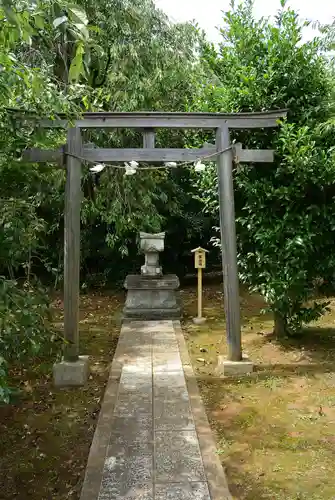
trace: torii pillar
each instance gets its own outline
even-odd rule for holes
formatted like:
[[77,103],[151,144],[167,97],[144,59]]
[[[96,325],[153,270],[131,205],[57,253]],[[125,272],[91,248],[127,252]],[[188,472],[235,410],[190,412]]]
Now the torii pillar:
[[[236,237],[234,197],[233,176],[233,153],[232,149],[228,149],[225,153],[220,154],[217,159],[219,198],[220,218],[221,245],[224,291],[224,303],[226,320],[227,342],[227,356],[219,355],[216,371],[218,375],[229,376],[247,374],[253,372],[253,364],[247,357],[242,354],[241,335],[240,305]],[[216,146],[218,152],[230,147],[231,142],[228,127],[222,127],[217,129],[216,138]]]

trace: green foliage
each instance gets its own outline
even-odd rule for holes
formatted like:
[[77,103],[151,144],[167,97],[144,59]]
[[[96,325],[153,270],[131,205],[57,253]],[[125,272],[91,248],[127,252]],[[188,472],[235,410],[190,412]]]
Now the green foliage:
[[312,129],[287,124],[282,128],[277,147],[278,156],[281,160],[276,169],[270,168],[260,176],[256,166],[251,173],[249,167],[241,166],[236,177],[236,186],[242,199],[247,200],[237,219],[240,259],[241,279],[255,290],[261,293],[273,310],[286,320],[288,330],[293,332],[299,330],[303,324],[316,319],[325,312],[326,303],[315,303],[307,308],[303,305],[315,297],[315,281],[328,275],[330,269],[335,269],[335,261],[331,249],[334,240],[335,222],[334,198],[335,194],[335,163],[332,153],[316,148]]
[[[45,317],[49,309],[44,301],[45,292],[39,290],[36,277],[52,279],[55,287],[62,281],[63,241],[64,172],[50,165],[25,164],[21,159],[22,150],[33,147],[52,149],[65,143],[65,132],[40,130],[33,120],[23,120],[24,110],[32,117],[52,117],[61,112],[71,117],[83,111],[114,110],[126,111],[146,109],[184,111],[202,89],[198,84],[204,77],[197,55],[199,35],[191,24],[173,25],[151,0],[140,1],[112,0],[87,1],[47,0],[13,2],[6,0],[0,8],[0,174],[2,181],[0,188],[2,211],[0,218],[0,261],[1,289],[0,399],[5,400],[9,396],[6,374],[16,360],[25,361],[50,345],[50,329]],[[81,272],[83,288],[98,279],[99,284],[118,283],[129,270],[138,270],[137,234],[141,230],[154,231],[168,229],[171,252],[165,269],[178,265],[185,273],[185,260],[178,258],[194,245],[210,226],[201,213],[199,201],[193,199],[188,173],[156,171],[138,174],[135,178],[124,177],[121,170],[108,169],[94,178],[85,164],[83,168],[82,237]],[[141,145],[142,135],[133,131],[87,131],[84,140],[102,147],[135,147]],[[157,138],[157,146],[183,147],[186,138],[174,131],[161,131]]]
[[0,357],[0,403],[7,403],[10,401],[10,397],[11,393],[9,386],[8,388],[7,373],[7,364],[5,359],[1,356]]
[[[235,175],[239,262],[242,280],[263,295],[286,329],[293,331],[325,311],[326,304],[310,304],[317,279],[332,279],[334,265],[331,246],[335,228],[333,208],[334,161],[332,149],[334,145],[334,75],[331,60],[321,54],[327,43],[318,39],[307,43],[301,42],[301,25],[296,14],[290,9],[282,9],[275,22],[253,19],[250,1],[227,11],[219,49],[205,42],[196,28],[190,24],[172,24],[151,0],[75,0],[48,0],[11,2],[7,0],[0,9],[0,163],[2,212],[0,218],[0,264],[2,299],[1,308],[0,393],[3,400],[7,399],[6,367],[52,347],[46,295],[38,286],[36,276],[52,278],[54,286],[62,280],[63,240],[64,172],[48,165],[30,165],[21,161],[22,150],[31,147],[52,149],[66,142],[63,131],[40,131],[34,122],[22,120],[22,109],[36,116],[52,117],[61,112],[73,117],[83,111],[132,111],[136,110],[191,111],[248,111],[289,107],[288,123],[278,131],[238,132],[233,137],[248,147],[275,147],[277,151],[275,165],[239,166]],[[210,167],[198,182],[190,169],[176,169],[170,172],[149,170],[127,178],[120,169],[107,169],[94,177],[84,164],[83,175],[81,279],[84,288],[94,283],[108,284],[120,282],[127,272],[138,270],[137,236],[139,231],[167,231],[166,269],[185,273],[190,262],[189,251],[200,244],[206,246],[213,225],[218,221],[217,181],[214,167]],[[140,147],[142,138],[138,131],[87,130],[83,142],[92,142],[99,147]],[[156,138],[158,147],[178,147],[201,144],[212,137],[212,133],[183,133],[173,131],[159,131]]]
[[39,237],[41,233],[45,231],[45,225],[43,220],[38,218],[36,214],[36,207],[28,201],[14,198],[2,199],[2,211],[0,217],[0,262],[2,268],[6,267],[11,278],[14,278],[16,272],[26,268],[29,277],[31,269],[32,261],[39,248]]
[[221,29],[222,41],[218,51],[209,44],[204,44],[204,58],[209,69],[215,74],[216,82],[207,88],[208,107],[224,111],[249,111],[288,108],[288,120],[297,123],[314,122],[325,118],[332,85],[326,58],[320,55],[321,40],[317,38],[309,42],[302,43],[302,29],[306,23],[301,22],[297,14],[292,9],[284,7],[277,15],[274,24],[267,19],[255,20],[252,10],[253,4],[248,0],[227,12],[224,18],[225,26]]
[[26,283],[22,286],[18,286],[18,283],[0,276],[0,393],[0,402],[8,402],[11,393],[7,379],[7,372],[8,366],[14,366],[19,363],[24,363],[31,362],[37,355],[50,354],[50,352],[55,351],[55,345],[49,321],[50,319],[50,312],[48,298],[46,291],[37,286]]
[[[53,348],[52,333],[49,322],[49,308],[47,292],[34,280],[35,262],[47,264],[47,256],[43,255],[46,239],[54,223],[52,214],[49,225],[45,218],[48,202],[58,200],[57,192],[48,200],[51,181],[54,190],[61,188],[58,173],[50,173],[47,167],[26,166],[18,161],[23,149],[35,145],[54,146],[59,143],[60,138],[58,133],[42,133],[35,129],[34,123],[22,123],[10,108],[21,108],[47,116],[60,111],[75,112],[76,108],[71,102],[72,87],[67,97],[61,92],[48,67],[48,61],[37,55],[36,38],[41,42],[50,22],[50,17],[46,11],[40,12],[41,3],[32,9],[30,3],[20,2],[13,7],[8,1],[0,11],[1,30],[0,35],[0,124],[1,129],[0,150],[0,173],[2,181],[0,188],[1,209],[0,222],[0,315],[0,401],[8,401],[10,394],[6,372],[17,363],[30,362],[37,356]],[[37,60],[41,63],[35,66]]]
[[[98,52],[93,51],[89,63],[89,72],[85,83],[88,90],[81,103],[85,110],[123,111],[144,110],[164,110],[183,111],[200,89],[198,83],[203,77],[202,67],[197,59],[198,33],[191,25],[172,25],[164,14],[156,8],[152,1],[102,0],[98,2],[82,1],[81,5],[85,8],[90,24],[97,28],[91,34]],[[123,279],[127,271],[138,269],[137,252],[137,235],[140,230],[155,231],[165,228],[172,239],[176,227],[182,227],[189,223],[184,210],[184,202],[191,206],[191,211],[199,217],[200,203],[192,199],[188,193],[192,189],[188,183],[181,186],[180,174],[151,171],[137,175],[133,178],[124,177],[121,171],[110,169],[97,176],[98,186],[92,181],[91,175],[86,173],[83,186],[85,197],[82,210],[83,250],[83,265],[85,280],[90,280],[87,271],[105,274],[103,281]],[[141,134],[136,131],[123,130],[118,132],[90,131],[86,134],[85,141],[92,142],[101,147],[140,147],[142,139]],[[156,138],[158,147],[182,147],[185,143],[184,135],[174,131],[159,131]],[[178,235],[186,245],[191,249],[188,234],[184,231]],[[171,253],[169,261],[178,260]],[[99,260],[95,258],[97,254],[104,258]],[[122,261],[119,256],[127,257]]]
[[86,97],[84,104],[89,109],[98,109],[127,111],[140,110],[182,110],[189,99],[193,100],[194,84],[201,76],[202,70],[196,59],[198,36],[196,29],[190,24],[172,25],[164,13],[156,8],[153,0],[101,0],[97,2],[90,0],[79,0],[85,9],[92,25],[96,26],[96,32],[92,35],[101,52],[93,53],[90,62],[89,86],[97,90]]
[[[10,108],[24,109],[42,116],[52,116],[58,112],[73,114],[81,110],[114,110],[163,109],[184,110],[197,91],[194,84],[202,78],[202,69],[196,57],[198,40],[197,30],[191,25],[172,25],[164,14],[156,8],[152,1],[130,2],[124,0],[69,3],[63,0],[41,1],[33,5],[25,1],[9,5],[1,12],[4,26],[2,44],[7,55],[4,65],[6,70],[0,74],[0,83],[7,93],[0,106],[1,127],[3,132],[0,142],[0,170],[4,183],[1,190],[4,201],[15,185],[18,200],[34,205],[37,216],[47,229],[44,235],[36,233],[40,261],[50,269],[59,269],[62,255],[62,213],[64,176],[43,166],[23,165],[18,160],[22,150],[28,147],[53,148],[65,142],[64,133],[42,132],[31,122],[21,123]],[[98,240],[100,250],[109,261],[120,262],[119,254],[126,256],[134,248],[138,231],[143,229],[156,231],[166,223],[170,215],[179,223],[184,218],[182,207],[175,198],[177,194],[190,201],[188,194],[183,194],[173,175],[151,172],[139,175],[134,179],[124,178],[119,171],[111,170],[103,173],[98,187],[85,167],[83,179],[84,202],[82,213],[83,244],[82,269],[88,271],[88,259]],[[89,131],[84,140],[103,147],[126,147],[140,145],[140,134],[130,131],[112,133],[104,131]],[[183,137],[176,133],[162,131],[157,138],[158,145],[183,146]],[[199,213],[199,203],[193,202],[193,213]],[[51,248],[47,249],[47,241],[53,241]],[[55,248],[54,240],[59,242]]]
[[23,361],[28,357],[42,353],[48,344],[51,338],[49,321],[49,301],[44,289],[41,288],[37,285],[33,286],[26,282],[19,288],[17,282],[5,279],[1,276],[0,287],[0,297],[1,311],[0,336],[1,350],[7,361]]
[[[335,165],[330,132],[321,134],[320,121],[324,121],[331,115],[334,78],[328,61],[321,51],[323,46],[320,38],[303,44],[301,37],[302,24],[294,11],[285,8],[278,13],[275,24],[266,19],[256,21],[252,14],[252,3],[248,1],[227,12],[224,17],[225,25],[222,31],[222,41],[218,53],[212,45],[205,44],[203,56],[206,65],[213,73],[213,83],[206,88],[204,98],[197,105],[210,111],[257,111],[265,109],[288,108],[288,122],[276,131],[241,132],[232,135],[247,147],[277,149],[274,165],[239,165],[234,172],[239,267],[241,280],[254,290],[263,295],[281,326],[281,332],[276,328],[277,333],[294,333],[301,329],[301,325],[317,318],[326,311],[327,303],[309,302],[315,295],[315,282],[326,279],[334,273],[335,263],[331,248],[335,233],[334,197],[335,193]],[[207,211],[218,218],[217,181],[215,169],[211,168],[202,176],[199,187]],[[213,238],[216,245],[220,243],[219,238]]]

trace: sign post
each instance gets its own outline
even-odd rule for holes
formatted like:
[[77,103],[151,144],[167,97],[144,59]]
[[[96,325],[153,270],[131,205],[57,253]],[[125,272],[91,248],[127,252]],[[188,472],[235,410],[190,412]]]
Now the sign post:
[[208,250],[199,247],[191,251],[194,253],[194,265],[198,272],[198,312],[197,317],[192,320],[196,324],[203,324],[206,320],[202,315],[202,271],[206,266],[206,253],[208,253]]

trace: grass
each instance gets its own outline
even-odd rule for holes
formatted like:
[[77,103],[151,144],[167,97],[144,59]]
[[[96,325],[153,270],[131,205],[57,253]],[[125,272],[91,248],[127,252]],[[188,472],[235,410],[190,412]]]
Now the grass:
[[[56,390],[53,386],[51,377],[53,360],[34,360],[34,364],[13,374],[13,383],[22,390],[15,404],[0,407],[0,500],[16,499],[53,500],[79,499],[87,459],[98,416],[111,361],[116,347],[119,331],[119,323],[118,319],[122,296],[91,295],[81,297],[80,333],[82,354],[90,354],[91,374],[87,385],[82,388]],[[54,304],[58,326],[62,327],[63,307],[61,300],[56,300]]]
[[335,499],[335,484],[333,478],[335,440],[335,299],[330,300],[332,312],[304,332],[303,336],[295,340],[287,339],[280,343],[272,335],[273,322],[271,315],[260,314],[263,304],[260,297],[242,294],[242,321],[243,349],[256,364],[256,371],[249,377],[219,379],[215,372],[218,355],[226,353],[224,316],[222,306],[223,299],[220,286],[212,286],[205,289],[204,314],[208,323],[195,327],[191,319],[196,314],[196,296],[192,289],[183,292],[185,314],[183,327],[200,388],[209,419],[217,440],[218,452],[226,470],[232,494],[237,500],[302,500]]

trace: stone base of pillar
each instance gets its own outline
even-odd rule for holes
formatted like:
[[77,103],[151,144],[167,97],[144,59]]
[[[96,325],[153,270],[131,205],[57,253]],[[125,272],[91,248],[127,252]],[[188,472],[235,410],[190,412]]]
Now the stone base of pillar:
[[128,275],[124,285],[127,290],[127,294],[125,306],[123,310],[123,315],[124,319],[141,320],[157,320],[180,319],[181,313],[179,294],[178,290],[179,286],[179,278],[175,275],[167,275],[159,277],[152,277],[136,275]]
[[196,325],[201,325],[205,323],[206,323],[206,318],[202,317],[201,318],[197,317],[196,317],[194,318],[193,319],[193,323]]
[[78,360],[73,362],[63,360],[59,363],[55,363],[53,367],[53,375],[54,385],[57,387],[62,387],[83,386],[87,382],[89,371],[89,360],[88,356],[79,356]]
[[216,374],[219,376],[236,376],[247,375],[253,372],[253,363],[247,357],[243,355],[243,359],[240,361],[232,361],[228,360],[223,356],[218,356],[218,363],[216,369]]

